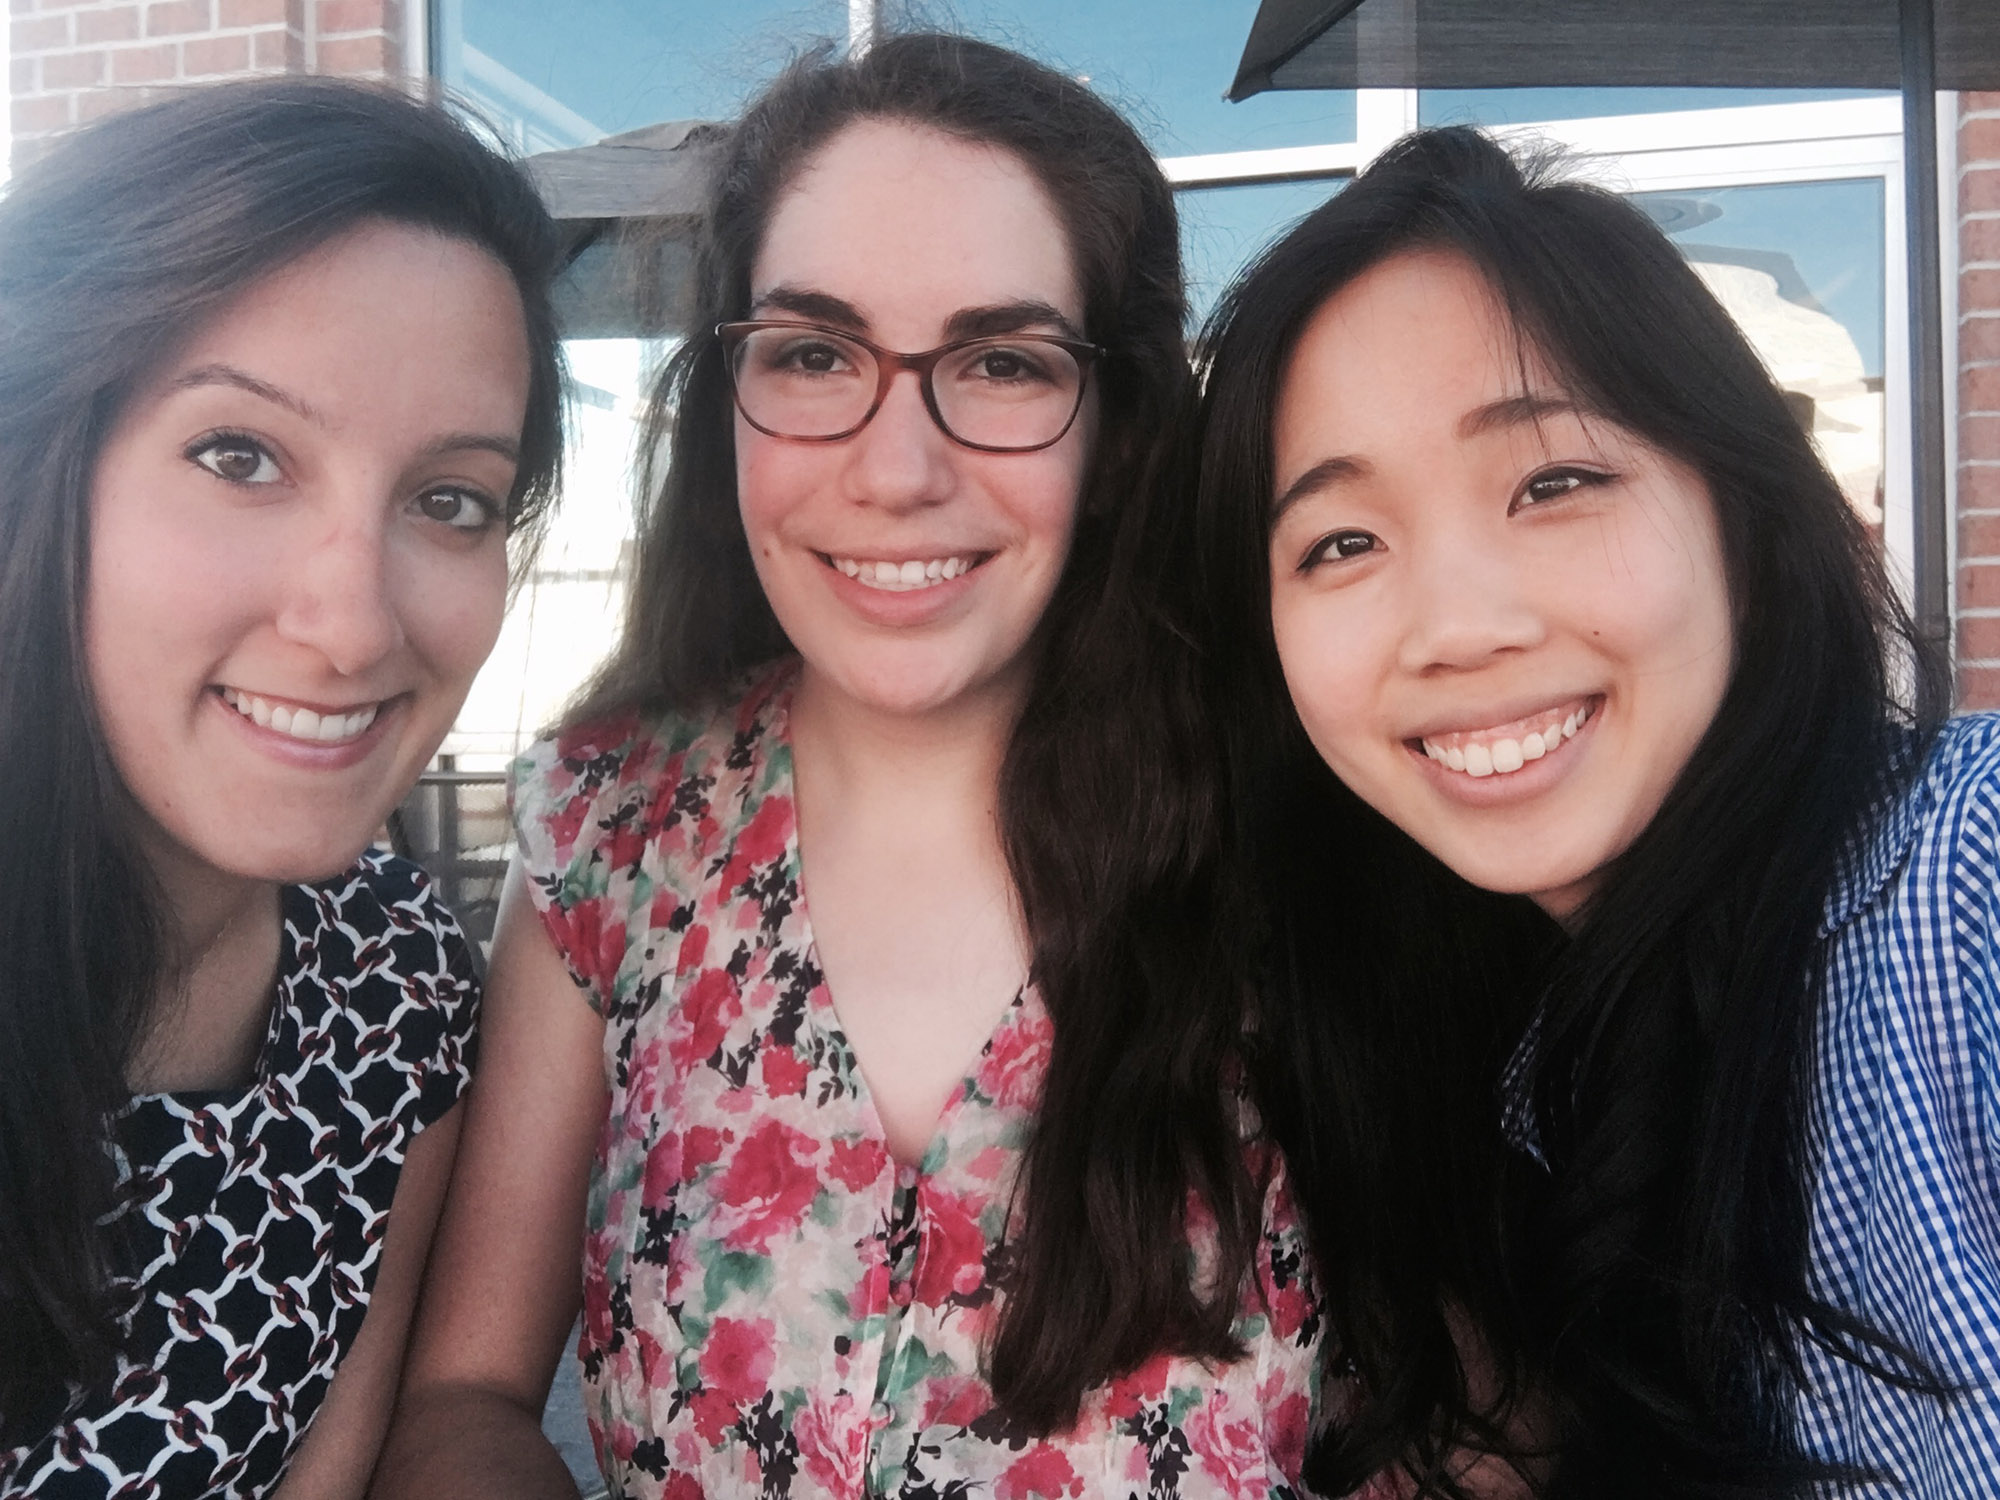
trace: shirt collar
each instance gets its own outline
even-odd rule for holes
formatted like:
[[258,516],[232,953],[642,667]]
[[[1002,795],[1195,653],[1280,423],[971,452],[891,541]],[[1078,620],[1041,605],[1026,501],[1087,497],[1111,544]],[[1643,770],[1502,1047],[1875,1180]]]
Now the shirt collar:
[[1825,937],[1845,926],[1869,905],[1902,867],[1936,792],[1929,777],[1913,777],[1912,770],[1925,739],[1915,729],[1893,729],[1892,752],[1879,773],[1877,791],[1869,810],[1844,849],[1822,913],[1820,932]]

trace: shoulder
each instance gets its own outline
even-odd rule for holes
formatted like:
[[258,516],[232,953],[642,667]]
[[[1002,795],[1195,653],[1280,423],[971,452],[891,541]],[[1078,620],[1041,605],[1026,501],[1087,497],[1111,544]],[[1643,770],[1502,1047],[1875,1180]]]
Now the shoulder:
[[730,701],[705,709],[647,714],[633,712],[567,727],[532,744],[510,768],[510,791],[517,834],[531,874],[553,875],[591,857],[654,809],[705,810],[727,781],[747,775],[763,760],[766,743],[782,732],[795,672],[790,662],[763,671]]
[[1986,713],[1953,719],[1940,731],[1905,802],[1904,820],[1908,824],[1910,841],[1903,881],[1903,896],[1955,912],[1960,921],[1983,914],[1988,920],[1974,925],[1989,929],[2000,895],[2000,714]]
[[1890,769],[1895,788],[1877,807],[1862,836],[1856,839],[1826,906],[1824,929],[1831,934],[1853,924],[1873,908],[1993,897],[2000,856],[2000,713],[1959,716],[1941,727],[1914,764],[1916,745]]
[[[469,942],[422,869],[406,859],[372,848],[339,876],[290,888],[285,901],[287,956],[280,984],[300,1022],[300,1054],[303,1060],[331,1056],[340,1067],[355,1098],[374,1100],[383,1116],[413,1109],[416,1129],[444,1113],[468,1081],[481,991]],[[315,1008],[331,1006],[315,1020]]]

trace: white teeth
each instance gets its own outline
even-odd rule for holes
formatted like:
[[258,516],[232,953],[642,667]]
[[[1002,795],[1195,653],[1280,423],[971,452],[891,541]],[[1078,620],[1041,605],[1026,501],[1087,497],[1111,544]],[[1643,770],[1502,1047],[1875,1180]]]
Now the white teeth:
[[267,727],[299,740],[320,743],[339,743],[357,738],[372,725],[380,709],[379,703],[347,713],[322,713],[309,709],[271,703],[257,696],[234,689],[224,689],[222,695],[232,708],[261,727]]
[[907,591],[929,587],[958,577],[969,571],[974,564],[958,556],[926,560],[914,559],[899,562],[828,556],[827,560],[840,572],[866,586],[891,591]]
[[1427,757],[1476,779],[1512,773],[1554,751],[1563,741],[1576,735],[1592,716],[1593,704],[1587,703],[1566,715],[1562,721],[1528,733],[1518,738],[1498,738],[1489,743],[1475,740],[1459,745],[1440,745],[1427,740],[1420,742]]

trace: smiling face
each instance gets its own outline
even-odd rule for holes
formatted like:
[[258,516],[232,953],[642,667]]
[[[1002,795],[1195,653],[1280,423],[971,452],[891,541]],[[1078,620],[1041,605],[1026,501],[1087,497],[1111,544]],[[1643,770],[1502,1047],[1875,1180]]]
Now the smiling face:
[[1342,781],[1458,873],[1483,888],[1530,895],[1561,920],[1576,912],[1601,872],[1643,832],[1713,719],[1731,676],[1731,612],[1712,502],[1699,475],[1616,424],[1581,412],[1521,345],[1483,278],[1466,259],[1446,252],[1398,254],[1350,282],[1315,313],[1292,355],[1279,396],[1274,446],[1276,501],[1270,547],[1273,628],[1289,691],[1313,743]]
[[[738,496],[745,531],[765,596],[804,661],[809,685],[875,710],[915,715],[1013,698],[1023,684],[1029,642],[1053,592],[1067,552],[1095,424],[1093,396],[1059,441],[1033,452],[981,453],[954,442],[931,420],[914,373],[901,372],[865,428],[834,442],[768,436],[736,416]],[[777,203],[752,270],[752,318],[800,320],[858,335],[889,349],[916,353],[972,335],[1038,332],[1082,339],[1083,301],[1063,227],[1040,184],[1019,158],[915,125],[870,120],[846,127],[809,160]]]
[[478,247],[379,221],[360,227],[251,285],[135,391],[98,458],[93,483],[84,647],[98,717],[118,770],[147,820],[142,839],[157,862],[258,880],[298,881],[343,869],[372,837],[439,745],[499,630],[507,581],[504,506],[513,484],[529,384],[529,358],[518,294],[506,269]]

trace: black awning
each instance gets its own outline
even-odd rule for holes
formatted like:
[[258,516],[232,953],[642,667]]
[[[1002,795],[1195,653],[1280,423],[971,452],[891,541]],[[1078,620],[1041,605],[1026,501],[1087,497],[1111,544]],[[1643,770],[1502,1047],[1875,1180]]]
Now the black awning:
[[[1897,89],[1902,84],[1900,0],[1365,0],[1263,0],[1227,97],[1237,101],[1270,89],[1688,86]],[[1935,88],[2000,89],[2000,0],[1933,0]]]

